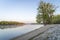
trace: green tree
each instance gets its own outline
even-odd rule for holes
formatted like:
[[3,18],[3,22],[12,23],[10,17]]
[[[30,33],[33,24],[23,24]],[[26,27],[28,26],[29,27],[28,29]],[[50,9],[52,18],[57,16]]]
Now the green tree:
[[[43,22],[43,24],[51,24],[52,23],[52,19],[53,13],[55,10],[54,4],[53,6],[52,4],[41,1],[38,8],[38,14],[36,18],[37,19],[37,23],[39,23]],[[39,20],[41,21],[38,21]]]
[[39,13],[36,18],[37,19],[38,19],[37,21],[36,19],[37,23],[41,23],[42,19],[41,17],[42,17]]
[[53,16],[53,22],[52,20],[53,24],[60,24],[60,15],[57,15]]

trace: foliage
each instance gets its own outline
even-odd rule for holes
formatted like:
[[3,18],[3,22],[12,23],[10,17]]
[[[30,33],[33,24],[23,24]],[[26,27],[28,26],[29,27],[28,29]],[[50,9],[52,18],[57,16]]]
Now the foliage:
[[25,23],[13,21],[0,21],[0,25],[21,25]]
[[52,19],[53,13],[55,10],[54,6],[52,4],[41,1],[38,8],[38,14],[36,18],[37,20],[36,19],[37,23],[39,23],[43,22],[43,24],[51,24],[52,23]]
[[53,16],[53,22],[52,20],[53,24],[60,24],[60,15],[57,15]]
[[37,19],[39,20],[35,20],[39,23],[41,23],[42,19],[40,15],[39,13],[36,18]]

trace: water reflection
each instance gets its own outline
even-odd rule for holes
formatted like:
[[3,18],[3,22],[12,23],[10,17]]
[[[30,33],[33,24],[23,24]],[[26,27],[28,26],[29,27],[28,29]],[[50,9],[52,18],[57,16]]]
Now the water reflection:
[[[44,25],[26,25],[22,26],[16,26],[16,29],[15,26],[2,26],[6,28],[6,29],[0,29],[0,40],[8,40],[17,36],[22,35],[26,33],[36,29],[41,27],[42,26]],[[15,27],[13,28],[7,28],[8,27]],[[2,27],[1,24],[0,27]]]
[[[20,26],[14,25],[0,25],[0,29],[12,28],[18,27]],[[22,26],[23,26],[23,25],[22,24]]]

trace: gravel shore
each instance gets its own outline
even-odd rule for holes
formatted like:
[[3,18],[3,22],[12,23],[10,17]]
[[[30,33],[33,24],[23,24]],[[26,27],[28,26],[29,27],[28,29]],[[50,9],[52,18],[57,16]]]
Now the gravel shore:
[[60,40],[60,25],[55,25],[54,27],[50,28],[43,33],[38,36],[37,36],[31,40]]

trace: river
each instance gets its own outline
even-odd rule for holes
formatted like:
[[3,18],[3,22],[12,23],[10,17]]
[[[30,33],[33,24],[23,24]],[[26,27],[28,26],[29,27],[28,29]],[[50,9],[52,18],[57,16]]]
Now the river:
[[[29,32],[39,28],[43,26],[44,25],[23,25],[25,26],[20,26],[16,27],[12,28],[14,27],[10,28],[0,29],[0,40],[8,40],[15,37],[20,36]],[[3,26],[3,25],[2,24],[2,26]],[[0,25],[0,27],[1,27],[1,26]],[[9,27],[10,27],[10,26],[9,25]]]

